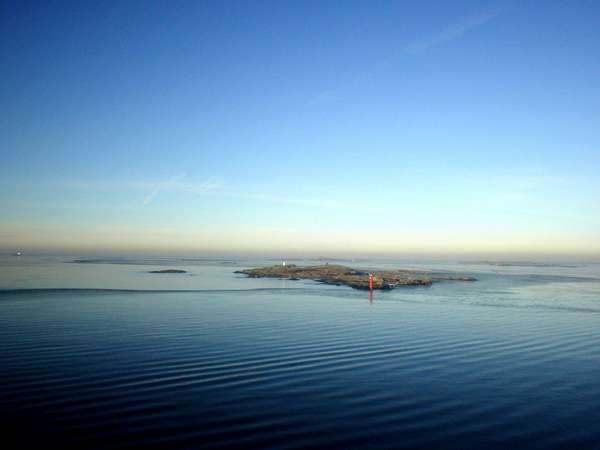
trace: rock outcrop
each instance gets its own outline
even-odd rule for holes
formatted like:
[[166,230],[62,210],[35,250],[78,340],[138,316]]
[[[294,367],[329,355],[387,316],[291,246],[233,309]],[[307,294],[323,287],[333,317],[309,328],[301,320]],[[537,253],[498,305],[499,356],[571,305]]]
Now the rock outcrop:
[[340,265],[328,264],[324,265],[300,267],[293,265],[280,265],[240,270],[234,273],[244,274],[252,278],[277,278],[294,280],[309,279],[328,284],[349,286],[355,289],[369,290],[369,273],[373,273],[373,288],[383,290],[392,289],[399,286],[411,286],[430,285],[434,282],[446,280],[457,281],[476,281],[476,278],[460,275],[449,275],[407,270],[388,270],[371,272],[364,270],[360,270]]

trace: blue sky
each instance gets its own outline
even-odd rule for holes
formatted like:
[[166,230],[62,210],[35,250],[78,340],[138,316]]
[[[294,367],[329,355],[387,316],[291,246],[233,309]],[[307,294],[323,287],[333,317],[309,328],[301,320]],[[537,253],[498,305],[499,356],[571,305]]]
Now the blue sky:
[[600,4],[594,1],[380,2],[17,2],[0,6],[0,82],[0,248],[97,249],[167,251],[379,252],[600,254]]

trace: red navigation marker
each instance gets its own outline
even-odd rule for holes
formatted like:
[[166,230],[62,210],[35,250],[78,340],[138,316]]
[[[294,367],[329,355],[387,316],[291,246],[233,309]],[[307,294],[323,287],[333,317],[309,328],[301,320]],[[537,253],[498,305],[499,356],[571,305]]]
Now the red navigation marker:
[[369,275],[369,289],[372,290],[373,290],[373,275],[371,272]]

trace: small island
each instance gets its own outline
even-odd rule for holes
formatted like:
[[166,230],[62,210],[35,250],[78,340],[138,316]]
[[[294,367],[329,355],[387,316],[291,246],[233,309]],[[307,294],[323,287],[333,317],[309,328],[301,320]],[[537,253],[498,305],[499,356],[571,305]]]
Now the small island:
[[179,269],[163,269],[161,270],[156,270],[150,271],[147,273],[158,274],[176,274],[187,273],[187,271]]
[[344,285],[356,289],[369,290],[369,274],[373,273],[373,289],[387,290],[402,286],[427,286],[438,281],[465,281],[470,282],[477,280],[471,276],[439,274],[424,271],[404,270],[392,270],[372,271],[360,270],[341,265],[327,264],[323,265],[301,267],[293,265],[279,265],[239,270],[234,273],[246,275],[251,278],[275,278],[295,280],[306,279],[333,285]]

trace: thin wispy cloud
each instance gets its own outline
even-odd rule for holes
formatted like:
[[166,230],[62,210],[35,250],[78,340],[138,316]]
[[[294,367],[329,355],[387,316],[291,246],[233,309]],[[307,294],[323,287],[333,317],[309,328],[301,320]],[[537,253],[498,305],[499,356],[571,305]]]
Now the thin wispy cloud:
[[[210,193],[216,196],[268,203],[326,209],[346,209],[367,212],[378,212],[377,208],[356,205],[355,202],[342,201],[338,197],[348,194],[348,189],[333,189],[331,187],[306,185],[302,188],[308,195],[288,195],[284,193],[274,193],[259,191],[250,191],[225,182],[221,177],[212,176],[200,181],[189,180],[187,174],[180,174],[161,181],[139,180],[110,182],[101,180],[71,180],[62,185],[70,189],[121,193],[131,191],[136,193],[147,192],[142,201],[143,206],[151,205],[162,193],[173,192],[185,194],[200,195]],[[72,204],[64,207],[95,209],[98,203],[92,204]],[[58,204],[37,204],[34,206],[58,207]],[[328,197],[334,194],[339,199],[323,198],[326,193]],[[120,206],[127,209],[131,207],[127,202]]]
[[468,32],[485,24],[500,15],[501,10],[493,10],[467,17],[455,23],[438,33],[423,39],[410,43],[403,48],[403,52],[412,55],[423,52],[431,48],[459,38]]
[[56,187],[77,190],[103,192],[116,192],[137,191],[148,192],[144,199],[144,204],[150,204],[161,192],[170,191],[175,191],[199,194],[219,189],[225,185],[224,181],[218,176],[211,176],[199,181],[192,180],[187,174],[183,173],[163,180],[125,180],[121,179],[111,180],[82,180],[75,179],[63,181],[51,187]]
[[179,181],[185,177],[185,174],[181,174],[173,177],[166,181],[157,183],[149,194],[144,197],[143,204],[146,205],[151,204],[161,191],[168,190],[172,189]]
[[429,49],[460,38],[467,33],[486,24],[500,15],[502,11],[499,9],[494,9],[465,17],[442,30],[428,37],[416,40],[394,50],[385,58],[379,60],[372,64],[368,69],[363,72],[356,74],[349,80],[337,87],[325,90],[312,97],[307,102],[308,106],[319,106],[333,100],[340,91],[353,87],[376,74],[383,71],[399,58],[422,53]]
[[215,190],[223,186],[222,180],[216,177],[212,176],[201,182],[186,182],[182,181],[186,176],[184,173],[173,177],[165,181],[156,183],[149,194],[144,197],[143,204],[144,206],[151,204],[161,192],[170,191],[175,191],[196,194],[201,194]]
[[341,200],[329,199],[325,199],[321,197],[307,196],[292,196],[272,194],[268,194],[257,192],[223,191],[219,194],[233,198],[238,198],[244,200],[255,201],[294,206],[300,206],[312,208],[329,210],[333,209],[342,210],[348,210],[356,212],[373,213],[384,212],[383,209],[367,205],[358,205],[354,202],[350,202]]
[[265,202],[304,206],[320,208],[342,208],[346,207],[346,204],[337,201],[306,197],[296,197],[290,196],[259,193],[243,192],[231,192],[224,194],[228,196],[242,199],[262,201]]

